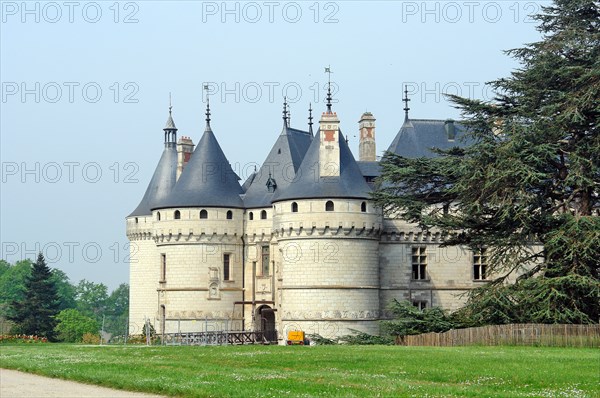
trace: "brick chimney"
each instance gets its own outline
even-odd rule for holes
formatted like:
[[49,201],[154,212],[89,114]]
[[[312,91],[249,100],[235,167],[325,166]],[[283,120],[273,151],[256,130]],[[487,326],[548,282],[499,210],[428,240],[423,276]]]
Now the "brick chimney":
[[360,136],[359,147],[359,161],[376,161],[376,153],[375,130],[375,119],[371,112],[363,113],[359,122],[359,132]]
[[194,146],[193,142],[190,137],[183,136],[178,139],[177,145],[177,172],[176,177],[178,181],[180,176],[188,162],[194,150],[195,144]]

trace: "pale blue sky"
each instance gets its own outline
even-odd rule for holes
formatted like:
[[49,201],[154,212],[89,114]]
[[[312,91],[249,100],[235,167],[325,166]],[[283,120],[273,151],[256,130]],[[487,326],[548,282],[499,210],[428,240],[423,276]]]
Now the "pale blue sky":
[[3,2],[0,47],[2,92],[0,117],[2,174],[1,211],[1,258],[11,262],[35,255],[36,249],[43,249],[52,266],[66,271],[74,283],[83,278],[114,286],[129,281],[124,218],[138,205],[163,149],[163,128],[167,118],[169,91],[173,99],[173,117],[181,135],[189,136],[197,143],[204,128],[203,82],[213,82],[218,91],[211,96],[212,126],[224,151],[242,178],[264,159],[281,129],[282,95],[292,96],[291,117],[293,127],[306,128],[308,102],[312,102],[317,116],[323,111],[324,67],[330,64],[338,90],[334,107],[356,156],[358,118],[367,109],[376,116],[378,153],[387,148],[404,120],[400,91],[405,83],[410,87],[412,118],[460,118],[459,113],[440,96],[444,90],[478,98],[490,97],[483,83],[509,74],[517,64],[502,52],[540,38],[528,16],[550,2],[503,1],[447,2],[442,1],[234,2],[148,1],[118,2]]

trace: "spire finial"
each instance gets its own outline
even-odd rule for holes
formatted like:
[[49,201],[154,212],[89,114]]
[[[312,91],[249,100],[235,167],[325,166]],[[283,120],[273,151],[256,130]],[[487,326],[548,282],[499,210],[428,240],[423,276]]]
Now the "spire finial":
[[326,67],[325,68],[325,73],[328,73],[328,83],[327,102],[327,109],[328,113],[331,113],[331,109],[332,105],[331,103],[332,99],[331,92],[331,74],[332,74],[330,66]]
[[208,92],[209,88],[207,84],[204,84],[203,88],[206,92],[206,103],[207,103],[205,115],[206,115],[206,119],[205,119],[207,124],[207,128],[210,128],[210,114],[211,116],[210,109],[209,98],[209,94]]
[[287,99],[285,95],[284,98],[283,107],[282,116],[284,124],[284,127],[288,127],[288,120]]
[[403,110],[405,111],[405,121],[409,119],[408,113],[410,109],[408,106],[408,102],[411,100],[408,97],[408,92],[406,84],[405,86],[403,102],[405,103],[405,106]]
[[309,104],[309,118],[308,116],[309,124],[309,131],[312,135],[313,131],[312,127],[313,123],[312,109],[312,105],[310,102]]

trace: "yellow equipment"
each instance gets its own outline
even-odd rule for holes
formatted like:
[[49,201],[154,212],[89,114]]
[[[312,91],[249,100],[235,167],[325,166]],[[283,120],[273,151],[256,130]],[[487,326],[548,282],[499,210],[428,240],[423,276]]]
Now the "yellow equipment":
[[305,333],[302,331],[290,331],[288,332],[287,345],[309,345],[309,340],[305,339]]

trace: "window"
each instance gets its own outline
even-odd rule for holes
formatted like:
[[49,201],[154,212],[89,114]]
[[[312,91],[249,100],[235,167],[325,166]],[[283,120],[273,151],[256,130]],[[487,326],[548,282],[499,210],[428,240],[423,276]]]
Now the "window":
[[230,280],[230,254],[226,253],[227,254],[223,254],[223,280],[227,281]]
[[294,212],[298,212],[298,206],[297,202],[293,202],[291,205],[291,211]]
[[176,210],[174,214],[174,219],[180,219],[181,217],[180,211],[178,210]]
[[157,220],[160,221],[161,219],[161,217],[160,212],[157,212]]
[[412,301],[413,306],[417,308],[418,310],[422,311],[427,308],[427,301],[419,300],[421,301]]
[[226,218],[230,220],[233,219],[233,214],[231,210],[227,211],[227,213]]
[[135,217],[135,223],[138,224],[138,217]]
[[208,218],[208,214],[206,210],[205,211],[204,209],[200,211],[200,216],[199,214],[200,219],[206,219]]
[[361,212],[366,212],[367,210],[367,206],[366,202],[362,202],[361,205]]
[[250,212],[249,215],[249,220],[253,220],[253,212]]
[[483,248],[473,253],[473,280],[487,280],[487,249]]
[[166,282],[166,265],[167,267],[166,260],[166,254],[162,253],[164,254],[161,254],[160,276],[160,281],[158,281],[163,283]]
[[327,201],[325,206],[325,210],[328,211],[334,211],[334,203],[331,201]]
[[262,246],[261,249],[261,258],[262,264],[261,275],[264,276],[269,276],[270,274],[270,259],[269,246]]
[[267,214],[266,210],[262,210],[261,213],[261,219],[267,219]]
[[427,279],[426,269],[427,261],[426,251],[426,247],[412,247],[412,280],[423,280]]

